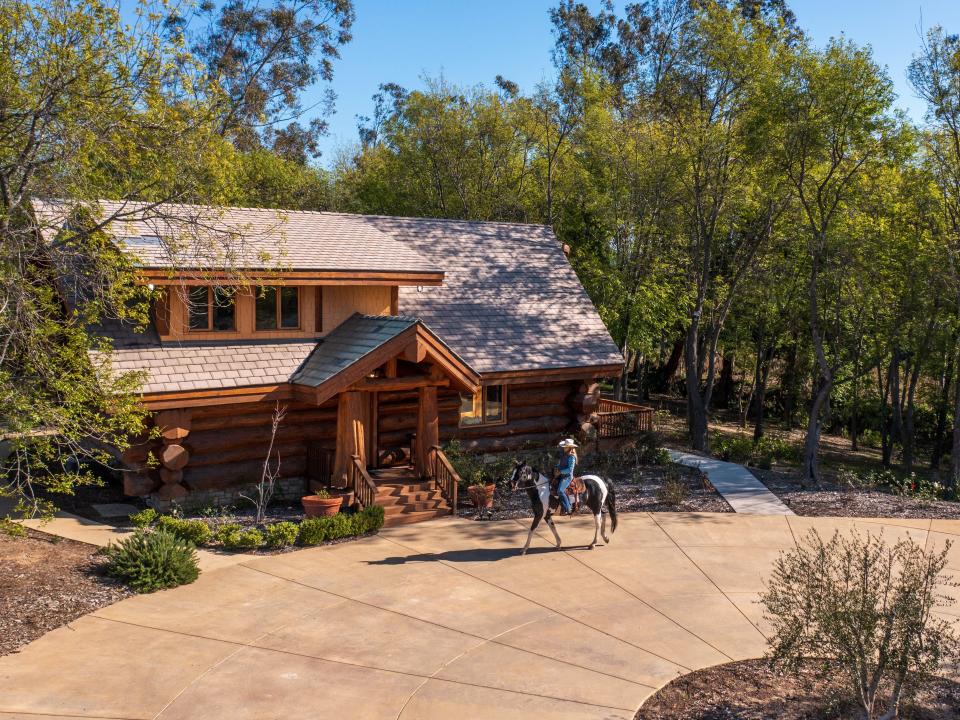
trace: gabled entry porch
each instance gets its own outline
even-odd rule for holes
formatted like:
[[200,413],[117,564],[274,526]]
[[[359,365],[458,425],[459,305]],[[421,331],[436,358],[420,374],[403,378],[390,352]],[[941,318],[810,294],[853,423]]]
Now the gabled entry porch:
[[[352,487],[361,505],[383,504],[388,520],[411,521],[442,513],[444,502],[451,509],[456,507],[457,476],[439,448],[439,415],[438,390],[447,388],[472,393],[481,385],[478,374],[417,318],[355,315],[327,336],[292,378],[296,398],[320,405],[337,398],[337,427],[335,447],[313,449],[320,483]],[[380,441],[380,399],[401,393],[415,398],[416,427],[404,444],[394,447]]]

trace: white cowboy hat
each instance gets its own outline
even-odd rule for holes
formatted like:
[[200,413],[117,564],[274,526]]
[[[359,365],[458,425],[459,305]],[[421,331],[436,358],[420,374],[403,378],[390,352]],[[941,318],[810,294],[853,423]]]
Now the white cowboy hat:
[[570,438],[568,438],[561,441],[558,446],[564,448],[574,447],[574,448],[578,447],[574,440]]

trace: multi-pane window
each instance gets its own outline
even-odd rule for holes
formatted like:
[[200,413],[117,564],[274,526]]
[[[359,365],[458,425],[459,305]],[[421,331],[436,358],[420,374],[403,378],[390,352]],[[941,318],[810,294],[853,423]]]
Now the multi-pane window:
[[225,288],[214,288],[207,286],[197,286],[191,288],[189,292],[188,305],[189,327],[190,331],[232,331],[236,330],[235,315],[235,299],[232,290]]
[[501,385],[490,385],[482,388],[473,394],[461,394],[460,419],[460,426],[472,426],[501,423],[505,421],[505,387]]
[[299,287],[262,287],[257,291],[255,304],[256,330],[296,329],[300,327],[299,306]]

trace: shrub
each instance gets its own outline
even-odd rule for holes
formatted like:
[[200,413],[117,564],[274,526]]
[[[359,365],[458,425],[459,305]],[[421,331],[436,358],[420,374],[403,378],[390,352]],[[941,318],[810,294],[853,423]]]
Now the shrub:
[[213,535],[213,540],[224,545],[228,539],[236,536],[242,531],[242,527],[238,524],[234,523],[225,523],[217,527]]
[[326,538],[325,532],[326,530],[325,518],[307,518],[300,523],[297,540],[298,543],[305,546],[317,545],[322,543]]
[[882,440],[879,431],[872,429],[863,429],[858,436],[859,444],[865,447],[874,448],[880,448],[882,444]]
[[[264,544],[264,535],[258,530],[253,528],[243,529],[239,525],[227,524],[218,529],[218,539],[225,549],[232,550],[253,549],[259,547]],[[224,527],[229,529],[224,531]]]
[[950,545],[940,552],[930,551],[908,539],[889,547],[881,537],[835,534],[828,543],[812,530],[793,550],[783,553],[776,562],[766,591],[760,598],[774,630],[769,642],[769,657],[779,669],[795,670],[813,658],[812,667],[826,678],[840,678],[847,684],[852,699],[859,703],[868,719],[897,716],[899,701],[928,677],[949,662],[960,659],[960,645],[950,624],[934,613],[935,608],[952,605],[954,601],[940,591],[936,585],[957,585],[942,576]]
[[212,533],[206,522],[197,519],[191,520],[178,518],[170,516],[160,516],[156,523],[158,529],[165,530],[198,547],[208,542]]
[[663,485],[657,491],[656,496],[659,502],[675,507],[681,505],[687,497],[688,491],[678,472],[671,468],[666,475]]
[[800,456],[797,447],[782,437],[772,436],[763,436],[753,447],[753,459],[759,464],[763,462],[769,465],[775,462],[783,462],[794,464],[798,462]]
[[384,509],[379,506],[373,505],[351,515],[339,514],[333,516],[316,518],[307,518],[301,522],[297,539],[299,544],[307,546],[320,544],[326,541],[359,535],[382,527],[384,520]]
[[295,523],[287,521],[282,521],[267,525],[264,529],[263,533],[267,547],[280,548],[289,546],[295,543],[297,539],[299,529]]
[[192,544],[165,530],[150,531],[142,528],[136,530],[132,536],[107,549],[107,572],[140,593],[148,593],[193,582],[199,575],[196,552]]
[[25,528],[20,524],[8,518],[0,518],[0,532],[11,537],[19,538],[26,537],[27,533]]
[[745,463],[752,459],[754,448],[752,438],[742,435],[738,435],[732,437],[718,436],[714,442],[714,450],[716,455],[721,459],[725,461],[737,463]]
[[138,528],[144,528],[153,525],[157,520],[159,515],[155,509],[151,508],[147,508],[143,510],[132,514],[129,517],[134,526]]

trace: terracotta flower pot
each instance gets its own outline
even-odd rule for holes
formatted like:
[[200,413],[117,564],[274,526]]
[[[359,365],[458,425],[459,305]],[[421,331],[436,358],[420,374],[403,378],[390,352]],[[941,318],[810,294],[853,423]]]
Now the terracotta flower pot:
[[468,487],[468,494],[475,507],[479,509],[485,509],[492,508],[493,504],[495,488],[495,484],[491,483],[484,485],[473,485]]
[[324,498],[314,495],[301,497],[301,500],[306,517],[318,517],[331,516],[338,513],[343,502],[343,498],[337,495],[332,496],[328,498]]

